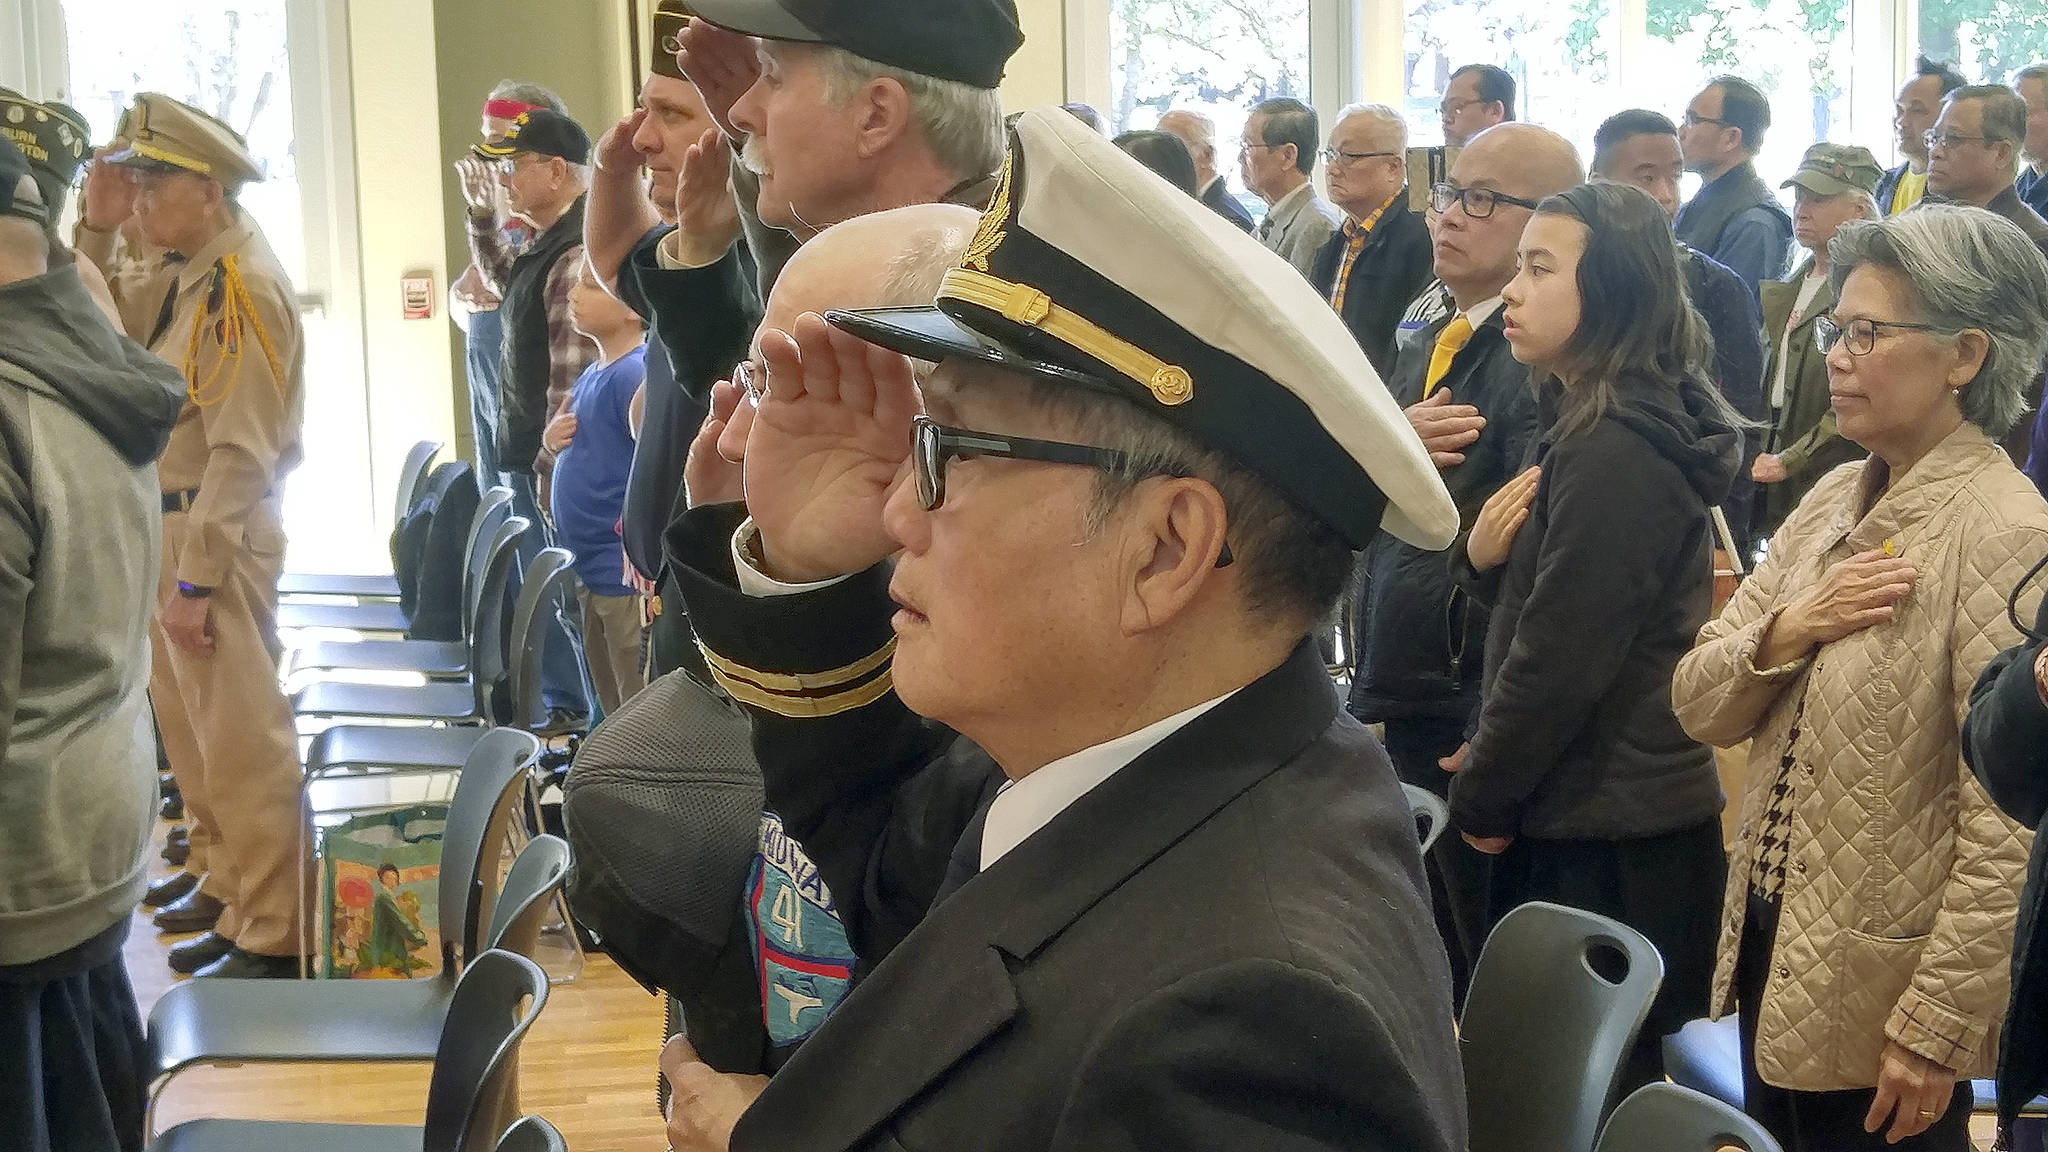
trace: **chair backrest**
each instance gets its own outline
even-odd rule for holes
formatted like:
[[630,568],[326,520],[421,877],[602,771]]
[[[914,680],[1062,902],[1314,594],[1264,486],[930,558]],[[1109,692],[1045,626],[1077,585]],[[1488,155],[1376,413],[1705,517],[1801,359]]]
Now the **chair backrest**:
[[536,945],[542,921],[555,894],[559,892],[568,875],[572,854],[567,841],[550,834],[541,834],[525,845],[516,857],[498,891],[484,940],[486,948],[501,949],[530,957]]
[[1763,1127],[1739,1110],[1709,1096],[1674,1084],[1654,1083],[1637,1090],[1616,1107],[1601,1133],[1597,1152],[1712,1152],[1732,1146],[1749,1152],[1781,1152],[1780,1146]]
[[497,1141],[496,1152],[567,1152],[567,1146],[559,1131],[546,1120],[538,1116],[527,1116],[515,1122]]
[[504,843],[513,807],[523,794],[522,788],[541,752],[540,741],[528,733],[500,728],[485,735],[466,757],[449,809],[442,836],[442,861],[438,884],[444,975],[456,971],[455,958],[466,964],[480,951],[481,927],[489,924],[497,890],[495,866]]
[[1470,1152],[1500,1152],[1536,1148],[1554,1152],[1590,1152],[1626,1057],[1664,975],[1662,959],[1646,938],[1619,922],[1586,911],[1538,902],[1512,909],[1491,932],[1474,967],[1460,1024],[1459,1045],[1467,1084]]
[[395,492],[393,526],[400,524],[416,502],[422,490],[422,482],[429,472],[430,466],[444,446],[441,441],[423,440],[414,444],[408,451],[402,463]]
[[492,548],[499,529],[511,515],[512,490],[497,485],[482,496],[469,525],[463,553],[464,560],[462,598],[463,639],[467,641],[473,635],[481,591]]
[[490,1152],[495,1142],[494,1119],[504,1099],[506,1086],[516,1070],[519,1044],[546,1002],[549,981],[535,961],[499,949],[482,952],[461,974],[442,1027],[429,1085],[421,1147],[424,1152]]
[[517,565],[517,542],[532,526],[526,518],[510,514],[494,533],[478,594],[478,603],[468,644],[469,667],[478,713],[496,723],[505,723],[510,718],[493,701],[508,678],[507,647],[512,611],[510,590]]
[[1403,783],[1402,787],[1416,822],[1422,852],[1427,853],[1448,824],[1448,810],[1443,800],[1426,789],[1414,784]]
[[558,546],[543,549],[526,568],[514,613],[506,661],[510,664],[511,714],[505,723],[537,732],[546,724],[547,712],[541,697],[541,669],[545,646],[556,630],[545,626],[549,618],[571,604],[576,586],[572,554]]

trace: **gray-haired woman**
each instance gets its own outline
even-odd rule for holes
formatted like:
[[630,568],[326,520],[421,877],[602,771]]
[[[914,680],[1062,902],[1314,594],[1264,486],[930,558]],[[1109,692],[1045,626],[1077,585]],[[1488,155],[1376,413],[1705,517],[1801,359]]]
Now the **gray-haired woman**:
[[1767,558],[1679,665],[1673,686],[1678,718],[1695,737],[1725,747],[1750,739],[1750,777],[1729,879],[1711,1008],[1718,1017],[1739,1005],[1747,1108],[1789,1147],[1968,1149],[1969,1077],[1989,1074],[2008,983],[2007,961],[2030,838],[1994,806],[1961,760],[1958,732],[1978,670],[2019,636],[2005,614],[2005,594],[2048,549],[2048,507],[1996,442],[2025,411],[2021,391],[2048,345],[2048,267],[2017,227],[1980,209],[1931,205],[1887,220],[1844,224],[1829,248],[1838,302],[1818,326],[1840,432],[1873,454],[1823,477],[1780,528]]

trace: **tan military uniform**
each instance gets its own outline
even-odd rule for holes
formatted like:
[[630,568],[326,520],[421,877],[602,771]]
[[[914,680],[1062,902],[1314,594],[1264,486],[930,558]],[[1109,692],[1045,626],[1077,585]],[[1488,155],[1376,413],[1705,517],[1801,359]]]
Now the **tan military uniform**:
[[298,883],[304,815],[300,793],[302,775],[292,711],[277,681],[276,590],[286,551],[281,512],[281,477],[300,461],[303,414],[303,340],[290,283],[254,223],[238,213],[237,221],[178,270],[171,319],[150,349],[185,370],[189,395],[158,468],[165,497],[190,509],[165,513],[160,598],[176,597],[178,582],[214,590],[209,602],[216,649],[206,656],[178,648],[157,628],[152,690],[165,749],[194,823],[187,870],[204,876],[202,890],[227,905],[216,930],[246,951],[281,956],[299,951]]
[[121,231],[99,232],[85,226],[82,219],[73,230],[73,247],[82,260],[88,260],[99,269],[112,296],[123,332],[139,343],[149,343],[162,303],[179,266],[167,261],[165,252],[139,239],[129,237]]

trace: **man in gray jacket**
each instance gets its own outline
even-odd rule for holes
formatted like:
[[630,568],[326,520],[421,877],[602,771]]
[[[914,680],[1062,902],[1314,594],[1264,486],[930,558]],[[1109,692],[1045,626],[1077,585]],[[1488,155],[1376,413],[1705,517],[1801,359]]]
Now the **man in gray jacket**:
[[139,1149],[147,1078],[139,1017],[120,953],[133,908],[144,888],[144,861],[157,789],[154,743],[147,693],[160,528],[155,464],[183,402],[183,383],[176,369],[121,335],[93,302],[70,262],[52,268],[45,205],[19,149],[0,138],[0,1129],[10,1147]]

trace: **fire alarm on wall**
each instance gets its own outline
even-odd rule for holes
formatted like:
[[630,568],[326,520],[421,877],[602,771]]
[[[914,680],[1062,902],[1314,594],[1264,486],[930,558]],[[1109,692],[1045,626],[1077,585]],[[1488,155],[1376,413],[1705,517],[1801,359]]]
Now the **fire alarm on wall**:
[[408,319],[427,319],[432,317],[434,295],[433,278],[431,274],[411,274],[403,277],[401,283],[403,318]]

